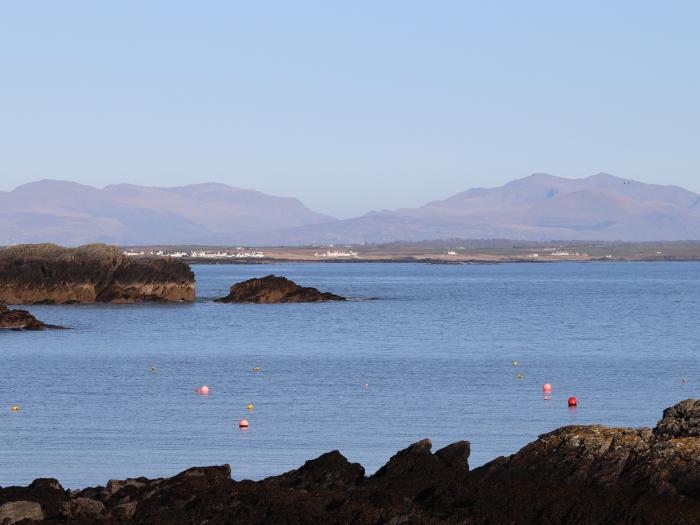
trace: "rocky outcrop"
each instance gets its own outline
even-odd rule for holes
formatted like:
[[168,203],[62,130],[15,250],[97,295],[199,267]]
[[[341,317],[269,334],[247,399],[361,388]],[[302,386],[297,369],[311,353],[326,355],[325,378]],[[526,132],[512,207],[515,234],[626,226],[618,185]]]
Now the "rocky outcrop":
[[26,310],[10,310],[5,306],[0,303],[0,329],[23,330],[61,329],[62,327],[46,324],[40,321]]
[[229,295],[215,300],[216,302],[229,303],[255,303],[262,304],[285,303],[300,303],[334,301],[345,301],[346,298],[327,292],[320,292],[317,288],[303,287],[286,278],[272,275],[261,278],[255,278],[233,285],[230,289]]
[[43,520],[44,518],[40,504],[32,501],[14,501],[0,506],[0,522],[4,525],[9,525],[26,520],[37,521]]
[[[8,509],[15,513],[17,521],[29,518],[36,521],[41,520],[40,512],[44,519],[59,517],[63,505],[69,498],[69,493],[61,487],[57,480],[48,478],[35,479],[28,487],[10,487],[0,488],[0,509],[6,509],[6,514],[0,513],[0,524],[5,525],[4,521],[9,513]],[[22,503],[22,505],[10,506],[13,504]]]
[[257,482],[232,480],[228,465],[189,469],[169,479],[140,478],[109,482],[106,486],[69,492],[62,489],[56,480],[37,480],[28,487],[0,488],[0,513],[33,519],[24,523],[183,524],[199,523],[294,524],[312,523],[374,525],[463,524],[476,525],[499,524],[700,524],[700,401],[690,399],[667,410],[656,428],[612,428],[599,425],[565,427],[544,435],[508,458],[499,458],[470,472],[468,464],[470,445],[462,440],[433,453],[430,440],[421,440],[393,456],[386,465],[368,478],[360,465],[350,462],[335,450],[305,463],[301,468]]
[[68,249],[49,244],[21,245],[0,250],[0,301],[9,304],[57,304],[103,302],[116,303],[157,302],[193,302],[195,295],[194,275],[189,266],[181,261],[169,259],[137,259],[125,257],[117,247],[97,244]]

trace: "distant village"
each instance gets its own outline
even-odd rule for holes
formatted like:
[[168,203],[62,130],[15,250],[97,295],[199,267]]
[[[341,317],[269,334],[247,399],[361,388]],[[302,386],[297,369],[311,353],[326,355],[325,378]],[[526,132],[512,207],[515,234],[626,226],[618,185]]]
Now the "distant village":
[[[265,252],[258,250],[248,250],[240,247],[235,250],[229,250],[209,251],[203,250],[181,251],[167,251],[163,250],[153,251],[143,251],[125,250],[122,254],[132,257],[160,257],[183,258],[208,259],[260,259],[266,257]],[[329,249],[329,250],[314,253],[314,256],[320,258],[354,258],[358,257],[358,252],[351,250],[345,250]]]
[[351,250],[347,251],[333,250],[326,250],[328,251],[314,253],[314,257],[325,257],[329,258],[340,257],[358,257],[358,253]]
[[[153,247],[135,246],[122,248],[124,255],[132,257],[161,257],[180,258],[189,262],[220,263],[313,262],[412,262],[424,262],[453,264],[476,262],[512,262],[525,261],[540,262],[626,259],[634,260],[641,259],[663,260],[674,256],[683,260],[696,260],[698,251],[679,252],[670,256],[666,252],[670,244],[643,245],[583,244],[577,245],[541,246],[531,245],[484,248],[480,246],[423,244],[414,245],[391,245],[387,246],[318,244],[296,247],[253,247],[235,246],[227,247],[157,246]],[[679,243],[679,248],[686,246]]]
[[[188,251],[180,250],[149,250],[127,249],[123,251],[124,255],[132,257],[162,257],[196,259],[224,260],[257,259],[280,259],[279,250],[267,255],[261,250],[239,247],[234,249],[225,249],[211,250],[197,249]],[[566,250],[558,248],[546,248],[538,252],[533,251],[523,255],[526,259],[576,258],[589,258],[588,253],[584,252]],[[338,248],[333,245],[327,245],[321,246],[315,245],[316,250],[322,247],[323,251],[314,251],[313,257],[319,259],[358,259],[360,255],[349,247]],[[463,260],[471,257],[463,246],[442,251],[441,255],[450,258],[454,257]],[[312,254],[306,253],[297,258],[309,260]],[[597,256],[612,259],[612,254]],[[656,256],[661,255],[662,251],[656,251]]]
[[133,257],[142,256],[153,256],[162,257],[181,258],[185,257],[190,258],[208,258],[215,259],[238,258],[264,258],[265,254],[261,251],[219,251],[215,252],[194,250],[189,252],[185,251],[178,251],[170,252],[161,250],[157,251],[134,251],[124,250],[124,255]]

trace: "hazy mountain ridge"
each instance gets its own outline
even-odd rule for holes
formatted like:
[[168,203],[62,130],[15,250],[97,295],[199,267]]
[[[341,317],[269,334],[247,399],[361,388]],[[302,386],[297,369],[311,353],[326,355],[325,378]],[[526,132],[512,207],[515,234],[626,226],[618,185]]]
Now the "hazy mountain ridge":
[[231,243],[240,235],[330,221],[335,219],[311,211],[295,198],[270,196],[256,191],[236,188],[221,184],[201,184],[181,187],[161,188],[122,184],[99,189],[71,182],[45,180],[21,186],[10,192],[0,192],[0,244],[49,241],[67,245],[74,245],[89,242],[104,242],[120,244],[154,243],[158,242],[175,244],[192,242]]
[[21,186],[11,192],[0,192],[0,244],[49,241],[69,245],[100,241],[121,244],[293,244],[413,241],[453,238],[505,238],[529,240],[565,239],[570,240],[643,241],[700,240],[700,195],[679,187],[647,184],[602,173],[581,179],[571,179],[542,174],[535,174],[495,188],[474,188],[417,208],[375,211],[356,218],[339,220],[310,211],[298,199],[271,196],[259,192],[210,183],[168,188],[148,187],[126,184],[111,185],[101,189],[70,182],[45,180]]
[[582,240],[626,240],[633,241],[656,240],[687,240],[700,239],[700,196],[677,186],[663,186],[642,183],[605,174],[594,175],[583,179],[570,179],[543,174],[535,174],[495,188],[476,188],[467,190],[443,200],[431,202],[421,207],[369,213],[362,217],[295,229],[282,235],[296,242],[389,242],[398,239],[412,241],[440,238],[505,238],[535,240],[561,239]]

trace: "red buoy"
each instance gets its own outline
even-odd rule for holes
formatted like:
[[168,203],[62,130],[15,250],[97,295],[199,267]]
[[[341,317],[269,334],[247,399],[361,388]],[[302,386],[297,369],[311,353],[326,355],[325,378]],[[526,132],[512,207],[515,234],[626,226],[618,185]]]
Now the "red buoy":
[[549,393],[552,391],[552,387],[551,384],[547,383],[546,382],[543,386],[543,392],[545,393]]
[[577,401],[576,397],[572,397],[574,396],[568,398],[568,406],[571,407],[576,407],[577,405]]

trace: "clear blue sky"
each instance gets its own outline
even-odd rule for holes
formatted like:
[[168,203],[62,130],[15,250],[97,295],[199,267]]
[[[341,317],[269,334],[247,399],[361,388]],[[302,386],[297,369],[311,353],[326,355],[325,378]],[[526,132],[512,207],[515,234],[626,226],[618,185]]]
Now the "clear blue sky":
[[189,1],[43,2],[24,0],[1,3],[0,15],[0,190],[41,178],[69,179],[97,186],[118,182],[165,185],[218,181],[280,195],[297,196],[313,209],[343,217],[374,209],[414,206],[476,186],[494,186],[537,171],[576,178],[602,171],[650,182],[681,185],[700,193],[700,1],[567,1],[366,1],[193,2]]

